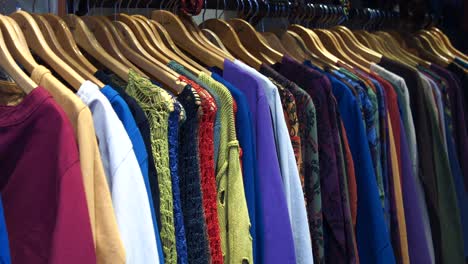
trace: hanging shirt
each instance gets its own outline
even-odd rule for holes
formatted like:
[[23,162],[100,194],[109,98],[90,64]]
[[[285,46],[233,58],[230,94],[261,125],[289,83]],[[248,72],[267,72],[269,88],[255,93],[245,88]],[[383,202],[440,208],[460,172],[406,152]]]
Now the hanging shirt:
[[[434,149],[434,161],[436,169],[436,184],[437,197],[439,204],[439,219],[441,234],[442,234],[440,244],[441,254],[442,258],[457,259],[463,259],[463,243],[460,210],[457,203],[457,193],[448,158],[448,153],[445,151],[443,143],[445,140],[442,136],[435,98],[430,82],[422,78],[424,90],[424,98],[426,102],[429,120],[431,127],[431,132],[433,133]],[[450,224],[450,228],[442,227],[445,223]]]
[[212,78],[226,86],[237,103],[238,109],[235,114],[236,134],[241,150],[241,158],[242,172],[244,184],[244,188],[251,226],[250,229],[250,234],[252,238],[253,257],[254,263],[257,263],[257,256],[256,221],[256,201],[255,192],[256,188],[255,184],[255,180],[258,176],[257,171],[257,163],[255,162],[256,152],[255,141],[253,140],[254,134],[252,120],[252,115],[250,111],[247,99],[244,93],[232,84],[216,73],[212,73]]
[[356,230],[356,234],[360,263],[395,263],[395,259],[389,235],[384,218],[381,203],[379,198],[377,184],[373,168],[373,165],[367,139],[365,126],[360,108],[357,99],[349,88],[342,84],[337,83],[333,88],[333,94],[337,101],[339,111],[345,126],[350,148],[353,158],[355,167],[358,192],[358,206]]
[[371,70],[379,75],[388,81],[393,85],[398,96],[398,100],[401,106],[402,118],[405,126],[405,130],[407,135],[410,153],[413,166],[413,174],[416,175],[418,174],[418,158],[416,136],[414,128],[414,124],[413,117],[410,106],[410,101],[408,88],[404,79],[397,75],[376,64],[371,64]]
[[128,106],[121,96],[110,86],[107,85],[100,90],[106,96],[123,125],[132,143],[134,151],[140,167],[143,177],[146,189],[148,196],[153,223],[155,236],[157,239],[157,243],[161,243],[159,236],[159,230],[157,224],[155,209],[153,203],[153,196],[151,190],[149,179],[148,171],[148,155],[146,151],[142,135],[141,134],[132,115]]
[[324,224],[324,228],[330,230],[325,235],[325,261],[327,261],[327,257],[334,258],[341,262],[355,263],[356,259],[354,255],[354,250],[347,240],[346,227],[352,225],[351,216],[346,214],[341,189],[341,181],[340,176],[343,172],[341,165],[338,165],[337,154],[337,145],[338,135],[332,132],[339,132],[332,122],[336,123],[335,101],[331,92],[331,86],[329,81],[325,76],[285,55],[280,63],[273,66],[278,72],[305,89],[312,98],[317,109],[318,137],[319,147],[320,169]]
[[322,263],[324,260],[324,242],[322,206],[322,197],[320,179],[319,156],[317,130],[316,109],[314,104],[310,95],[296,84],[292,82],[269,66],[262,64],[260,72],[266,76],[273,79],[282,84],[294,95],[296,101],[299,126],[299,133],[301,138],[302,148],[301,153],[303,157],[302,167],[298,173],[304,177],[304,190],[310,230],[313,250],[314,263]]
[[74,129],[80,157],[80,164],[83,177],[84,186],[96,251],[97,258],[98,263],[107,263],[109,262],[123,264],[126,259],[124,246],[121,239],[115,215],[115,211],[112,205],[112,200],[96,138],[95,128],[90,109],[68,88],[60,83],[47,68],[40,66],[34,69],[31,75],[31,79],[46,89],[53,97],[67,115]]
[[179,132],[179,162],[181,197],[181,201],[184,218],[184,222],[186,233],[187,247],[189,263],[209,263],[211,259],[209,248],[209,243],[208,234],[206,230],[204,214],[202,190],[201,184],[199,151],[197,138],[199,138],[199,117],[201,100],[198,94],[193,87],[188,84],[178,96],[178,100],[183,106],[186,112],[186,121],[181,124]]
[[7,229],[4,214],[3,203],[0,199],[0,262],[6,264],[7,264],[11,263],[10,250],[9,242],[8,237],[8,233]]
[[[160,198],[158,180],[151,145],[151,138],[150,129],[147,117],[135,99],[127,94],[124,89],[128,84],[113,74],[107,74],[102,71],[97,71],[93,75],[104,83],[107,84],[117,91],[123,100],[125,101],[129,108],[141,134],[145,145],[146,152],[148,156],[148,175],[153,201],[153,205],[159,230],[161,228],[160,217],[160,204],[159,206]],[[159,235],[158,238],[158,250],[161,262],[163,262],[163,255]]]
[[96,255],[84,188],[83,179],[75,136],[70,120],[48,92],[43,87],[37,87],[31,92],[17,105],[0,107],[0,156],[4,157],[0,161],[0,191],[2,195],[5,218],[10,242],[12,263],[97,263]]
[[169,117],[168,126],[169,159],[171,175],[173,196],[174,212],[174,219],[176,244],[178,263],[183,264],[188,264],[188,259],[186,236],[180,194],[180,185],[178,164],[179,154],[179,125],[184,122],[186,117],[184,108],[176,99],[172,94],[171,96],[174,107],[174,111],[170,113]]
[[224,66],[223,78],[237,87],[246,95],[251,113],[254,126],[254,138],[256,149],[256,154],[258,174],[255,184],[258,197],[257,202],[257,233],[258,263],[296,263],[294,243],[288,211],[276,150],[270,111],[267,99],[261,81],[252,74],[238,65],[225,59]]
[[104,95],[100,93],[99,88],[93,83],[86,81],[80,88],[77,94],[90,108],[93,115],[93,119],[96,130],[96,136],[99,143],[99,147],[111,194],[119,229],[126,252],[127,262],[137,262],[151,260],[159,264],[159,259],[157,251],[156,241],[149,202],[143,177],[130,140],[121,121],[118,118],[111,105]]
[[[428,200],[433,200],[431,204],[428,202],[431,221],[431,225],[437,262],[442,261],[453,263],[462,262],[464,257],[459,212],[456,199],[456,194],[447,154],[444,150],[442,134],[437,120],[438,116],[431,85],[427,80],[421,78],[422,90],[422,98],[425,104],[425,110],[430,131],[432,135],[431,140],[432,151],[428,153],[432,154],[431,160],[434,167],[433,178],[422,178],[427,182],[426,193]],[[421,176],[426,177],[426,175]]]
[[267,78],[254,69],[241,62],[237,59],[234,63],[257,78],[261,83],[265,93],[271,112],[278,156],[286,199],[288,206],[292,228],[296,253],[296,259],[298,263],[313,263],[311,239],[309,233],[309,227],[305,205],[303,192],[296,163],[294,152],[289,136],[289,134],[285,120],[280,98],[277,87]]
[[[453,123],[453,134],[455,142],[457,146],[457,153],[460,160],[468,160],[468,139],[467,118],[465,115],[463,97],[463,91],[466,90],[466,87],[461,87],[460,81],[458,79],[454,74],[441,67],[437,65],[431,64],[430,70],[444,78],[447,82],[448,86],[447,88],[449,96]],[[460,164],[463,172],[465,184],[465,187],[468,191],[468,162],[463,162]]]
[[240,161],[239,144],[236,137],[236,132],[233,108],[234,104],[233,99],[227,88],[207,75],[202,72],[199,75],[199,79],[208,86],[217,92],[223,102],[220,109],[221,125],[219,154],[218,163],[216,169],[216,178],[218,190],[218,211],[220,226],[221,240],[226,263],[236,263],[253,260],[252,243],[249,230],[250,224],[244,190]]
[[[222,242],[221,237],[220,224],[218,216],[217,181],[215,172],[214,153],[214,125],[216,116],[219,111],[213,98],[209,93],[196,83],[184,76],[180,76],[179,79],[188,84],[196,91],[200,98],[201,103],[201,107],[199,115],[198,142],[200,165],[200,173],[203,201],[203,205],[210,248],[211,263],[222,263],[223,259]],[[215,154],[219,157],[218,153]],[[222,130],[220,130],[220,136]]]

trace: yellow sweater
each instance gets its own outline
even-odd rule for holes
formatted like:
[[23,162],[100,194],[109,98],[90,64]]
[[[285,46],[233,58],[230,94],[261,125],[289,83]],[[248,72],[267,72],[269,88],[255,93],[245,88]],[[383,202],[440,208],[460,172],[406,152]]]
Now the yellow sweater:
[[107,182],[95,134],[92,116],[88,107],[69,89],[58,81],[47,68],[40,66],[32,70],[31,79],[39,85],[43,87],[52,95],[54,99],[62,108],[70,120],[75,132],[76,137],[79,150],[80,162],[90,219],[96,251],[97,263],[101,264],[105,263],[114,264],[125,263],[126,259],[125,251],[120,237],[112,203],[110,192]]
[[233,99],[227,88],[204,73],[200,73],[199,79],[217,93],[222,103],[218,108],[221,120],[220,141],[218,160],[216,167],[217,197],[218,213],[223,254],[225,263],[243,263],[244,259],[253,264],[252,238],[249,231],[250,223],[244,189],[242,173],[240,165],[239,152],[239,144],[237,140],[236,135],[233,106]]

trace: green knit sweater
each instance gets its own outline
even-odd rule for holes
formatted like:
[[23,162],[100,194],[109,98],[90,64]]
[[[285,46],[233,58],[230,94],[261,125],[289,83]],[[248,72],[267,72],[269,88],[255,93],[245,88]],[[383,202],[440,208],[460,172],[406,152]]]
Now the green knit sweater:
[[221,117],[220,141],[218,161],[216,165],[216,175],[218,199],[217,200],[222,247],[225,263],[243,263],[244,259],[253,264],[252,238],[249,230],[250,226],[250,222],[244,190],[243,180],[239,156],[239,144],[236,137],[236,133],[233,106],[233,99],[227,88],[223,85],[204,73],[200,73],[199,79],[218,94],[222,102],[221,106],[217,109]]
[[129,81],[126,89],[129,95],[135,98],[147,116],[151,132],[151,145],[157,171],[160,194],[160,202],[161,228],[160,233],[163,249],[166,264],[177,264],[177,258],[175,232],[174,225],[172,184],[171,179],[169,164],[168,135],[168,127],[169,115],[174,109],[171,97],[165,90],[151,83],[151,81],[130,70],[129,75]]

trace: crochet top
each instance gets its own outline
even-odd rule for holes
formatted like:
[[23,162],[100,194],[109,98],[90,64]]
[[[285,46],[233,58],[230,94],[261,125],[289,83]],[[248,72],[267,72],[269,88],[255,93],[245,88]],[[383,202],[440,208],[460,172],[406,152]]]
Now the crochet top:
[[200,174],[200,168],[198,140],[199,137],[198,132],[200,108],[200,97],[190,85],[187,85],[183,91],[178,96],[178,100],[182,105],[186,112],[186,121],[180,125],[179,132],[179,177],[180,182],[182,210],[184,215],[184,223],[186,234],[187,248],[189,263],[202,264],[209,263],[210,257],[209,246],[204,217],[204,212],[202,202],[202,196]]
[[173,105],[169,94],[161,88],[151,83],[151,81],[130,70],[129,75],[129,82],[126,89],[129,94],[136,99],[147,116],[150,126],[151,132],[152,152],[155,159],[155,163],[158,173],[158,179],[160,194],[160,213],[161,229],[160,231],[166,263],[177,264],[176,242],[175,237],[174,224],[172,184],[169,166],[168,133],[168,123],[169,115],[173,110]]
[[199,150],[201,182],[203,200],[203,204],[211,256],[211,263],[215,264],[223,263],[218,215],[216,201],[216,183],[215,179],[214,154],[213,130],[216,113],[218,110],[214,101],[210,94],[193,81],[181,75],[180,79],[193,87],[197,92],[201,99],[201,108],[203,113],[199,117]]
[[181,104],[177,101],[175,97],[171,97],[174,104],[174,111],[169,115],[168,130],[169,152],[169,160],[172,183],[174,214],[174,222],[176,242],[177,257],[177,262],[180,264],[187,264],[188,262],[187,248],[183,216],[181,203],[179,182],[178,167],[178,154],[179,120],[185,118],[185,113]]
[[236,137],[236,133],[233,109],[233,100],[231,95],[226,87],[209,76],[202,72],[199,76],[199,79],[218,93],[222,101],[221,108],[219,109],[221,118],[220,144],[218,162],[216,168],[216,177],[218,192],[218,212],[221,231],[221,239],[224,258],[224,262],[229,263],[253,263],[252,238],[249,231],[250,223],[244,190],[242,173],[240,167],[239,148],[239,144]]
[[[178,73],[186,77],[197,84],[206,91],[210,94],[216,104],[217,108],[219,108],[222,102],[217,93],[212,89],[199,80],[198,77],[186,69],[181,65],[174,61],[170,61],[168,64],[169,67]],[[214,164],[217,164],[218,153],[219,151],[220,133],[221,123],[219,111],[216,111],[216,116],[214,124]]]

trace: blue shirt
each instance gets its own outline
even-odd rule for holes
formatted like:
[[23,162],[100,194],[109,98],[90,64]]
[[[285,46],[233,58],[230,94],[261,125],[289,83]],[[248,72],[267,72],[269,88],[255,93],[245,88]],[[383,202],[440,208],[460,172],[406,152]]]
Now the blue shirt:
[[258,175],[255,180],[256,208],[256,229],[257,263],[296,263],[296,259],[293,236],[288,211],[276,150],[273,132],[273,127],[269,105],[260,81],[251,74],[245,71],[234,63],[228,60],[224,60],[224,67],[223,78],[230,82],[243,92],[246,98],[252,117],[252,121],[254,134],[253,139],[256,149],[256,159]]
[[10,250],[9,245],[8,234],[5,220],[4,216],[4,212],[2,202],[0,197],[0,263],[3,264],[9,264],[11,263]]
[[242,162],[242,170],[244,182],[244,188],[249,214],[251,225],[251,234],[253,241],[253,251],[254,263],[256,263],[256,232],[255,209],[255,180],[257,173],[257,165],[255,161],[256,149],[255,142],[253,139],[254,132],[252,122],[252,118],[247,99],[243,92],[242,92],[229,82],[216,73],[212,73],[212,78],[227,87],[237,104],[236,121],[236,133],[242,152],[241,158]]
[[106,85],[100,90],[109,101],[111,104],[118,117],[122,123],[130,139],[143,176],[145,185],[148,195],[153,222],[156,240],[158,248],[158,253],[160,260],[164,259],[157,222],[149,180],[148,171],[148,156],[142,136],[138,128],[134,118],[128,106],[119,93],[110,86]]
[[395,263],[395,258],[380,201],[377,184],[367,137],[362,115],[356,98],[347,86],[332,75],[327,73],[332,85],[332,91],[337,101],[340,113],[346,132],[355,167],[356,180],[358,191],[358,206],[356,230],[356,234],[360,263],[366,264],[371,263]]

